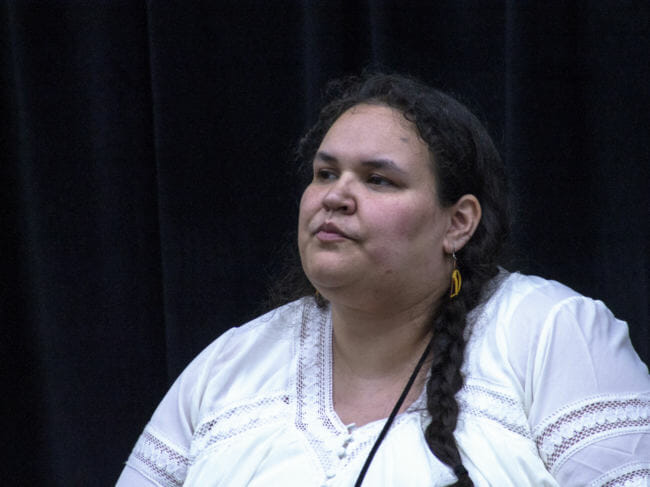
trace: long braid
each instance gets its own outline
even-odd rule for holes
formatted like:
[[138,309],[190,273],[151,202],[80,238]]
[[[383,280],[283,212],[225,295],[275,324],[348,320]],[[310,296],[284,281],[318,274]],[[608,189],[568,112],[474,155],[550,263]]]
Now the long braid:
[[464,277],[461,293],[453,299],[447,298],[432,324],[434,338],[432,348],[431,374],[426,386],[427,407],[431,420],[425,431],[425,438],[432,453],[443,462],[454,469],[458,479],[453,487],[468,487],[474,485],[463,466],[454,435],[457,423],[459,408],[455,396],[465,383],[461,370],[463,362],[466,344],[468,313],[478,302],[487,276],[479,276],[469,270]]
[[[429,447],[436,457],[446,464],[453,467],[462,463],[458,449],[453,434],[456,427],[459,409],[455,399],[455,395],[463,385],[463,378],[460,371],[464,356],[465,342],[463,335],[464,327],[459,315],[463,315],[462,305],[457,303],[449,303],[434,322],[434,332],[435,336],[432,349],[431,375],[427,384],[427,408],[431,417],[431,421],[425,431],[425,437]],[[456,485],[473,485],[469,483]]]

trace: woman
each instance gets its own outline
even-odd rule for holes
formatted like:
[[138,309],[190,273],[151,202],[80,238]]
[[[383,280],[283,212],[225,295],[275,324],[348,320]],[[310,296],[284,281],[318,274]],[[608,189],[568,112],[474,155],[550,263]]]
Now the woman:
[[413,80],[394,75],[377,75],[343,85],[338,96],[323,109],[318,122],[299,145],[300,158],[314,169],[301,201],[297,239],[302,267],[315,295],[294,301],[220,337],[194,360],[164,398],[137,444],[117,485],[266,486],[270,485],[469,486],[645,485],[650,479],[650,380],[647,369],[632,349],[625,324],[616,320],[602,303],[585,298],[556,282],[505,272],[496,264],[507,229],[504,171],[495,148],[480,123],[458,102]]

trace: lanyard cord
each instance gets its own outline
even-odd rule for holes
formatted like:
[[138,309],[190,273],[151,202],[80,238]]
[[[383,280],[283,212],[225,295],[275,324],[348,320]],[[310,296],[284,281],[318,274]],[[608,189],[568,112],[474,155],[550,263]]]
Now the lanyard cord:
[[424,351],[399,398],[389,416],[385,424],[371,450],[360,472],[355,484],[355,487],[361,487],[363,480],[370,465],[380,445],[384,439],[402,405],[429,353],[432,346],[433,337]]

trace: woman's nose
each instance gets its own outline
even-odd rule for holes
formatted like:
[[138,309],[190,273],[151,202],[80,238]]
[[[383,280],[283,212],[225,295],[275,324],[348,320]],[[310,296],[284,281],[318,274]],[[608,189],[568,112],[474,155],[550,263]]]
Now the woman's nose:
[[351,190],[350,183],[340,179],[333,183],[323,198],[323,206],[328,210],[340,212],[346,214],[354,213],[356,210],[356,200]]

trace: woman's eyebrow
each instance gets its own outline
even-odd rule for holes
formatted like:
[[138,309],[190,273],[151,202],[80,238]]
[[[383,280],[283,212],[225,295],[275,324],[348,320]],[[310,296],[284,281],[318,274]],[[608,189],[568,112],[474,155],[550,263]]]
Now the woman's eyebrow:
[[[368,159],[361,162],[362,166],[378,169],[389,170],[401,174],[407,173],[392,160],[385,158]],[[339,161],[336,157],[320,149],[316,154],[315,158],[331,164],[338,165]]]
[[361,164],[364,166],[370,167],[374,169],[378,169],[389,170],[401,174],[405,174],[405,171],[396,164],[393,160],[389,159],[379,158],[381,159],[375,159],[364,161]]
[[320,150],[315,154],[315,159],[319,159],[325,162],[332,163],[338,163],[338,160],[333,156],[324,151]]

